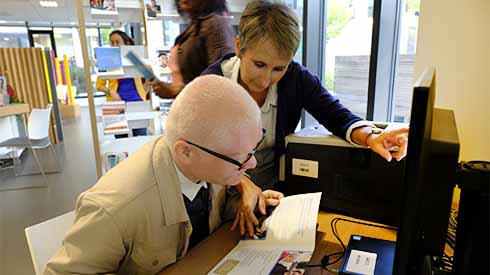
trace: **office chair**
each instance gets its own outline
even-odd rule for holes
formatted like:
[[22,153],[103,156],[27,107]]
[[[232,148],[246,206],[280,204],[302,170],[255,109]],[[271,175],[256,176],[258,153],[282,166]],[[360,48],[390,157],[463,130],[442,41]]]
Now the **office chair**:
[[46,265],[50,259],[62,245],[62,242],[65,234],[73,223],[75,216],[75,211],[72,211],[35,225],[25,228],[25,233],[33,264],[36,275],[42,275]]

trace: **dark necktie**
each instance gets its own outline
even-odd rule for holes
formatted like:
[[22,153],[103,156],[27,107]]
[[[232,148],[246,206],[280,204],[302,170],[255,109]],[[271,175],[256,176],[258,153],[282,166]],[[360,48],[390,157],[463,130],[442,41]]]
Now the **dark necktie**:
[[191,222],[193,230],[190,239],[189,244],[189,248],[191,248],[209,235],[209,209],[210,199],[209,190],[203,186],[200,189],[192,202],[184,195],[184,199],[186,210]]

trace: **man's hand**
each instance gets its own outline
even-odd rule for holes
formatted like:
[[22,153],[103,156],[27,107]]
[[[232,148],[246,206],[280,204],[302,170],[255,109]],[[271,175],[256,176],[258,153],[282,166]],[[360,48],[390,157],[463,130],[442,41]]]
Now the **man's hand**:
[[266,206],[279,206],[280,200],[285,196],[280,192],[269,190],[262,192],[260,188],[255,185],[248,177],[244,176],[238,188],[241,193],[241,204],[238,210],[233,224],[230,230],[234,230],[239,226],[241,235],[244,235],[247,231],[251,238],[254,234],[254,227],[258,224],[258,220],[254,213],[256,206],[262,215],[266,215]]
[[265,201],[266,206],[271,206],[275,207],[275,206],[279,205],[280,201],[284,196],[284,194],[280,192],[272,190],[266,190],[261,193],[264,195]]
[[248,231],[249,235],[253,237],[254,231],[254,226],[259,223],[254,213],[255,208],[258,204],[259,211],[265,215],[266,211],[266,200],[264,195],[261,189],[254,184],[247,176],[243,176],[241,182],[237,187],[241,194],[241,202],[239,207],[238,207],[236,216],[233,224],[230,230],[235,230],[239,226],[241,235],[243,235]]
[[[376,152],[388,161],[394,158],[399,161],[405,157],[407,152],[407,145],[408,141],[406,133],[410,132],[408,128],[399,128],[401,129],[390,130],[386,130],[379,134],[370,134],[366,140],[366,144],[370,147],[372,151]],[[390,152],[393,147],[398,147],[398,150],[394,152]]]

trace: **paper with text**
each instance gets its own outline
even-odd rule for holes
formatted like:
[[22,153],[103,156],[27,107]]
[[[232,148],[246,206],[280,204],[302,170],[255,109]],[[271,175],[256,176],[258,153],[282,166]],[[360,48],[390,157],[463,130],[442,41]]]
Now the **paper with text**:
[[[282,199],[279,205],[273,210],[271,215],[263,221],[263,225],[259,229],[261,235],[254,239],[241,240],[238,245],[213,268],[209,274],[218,275],[255,274],[277,274],[272,272],[278,262],[281,261],[281,256],[287,254],[289,259],[293,258],[292,255],[302,255],[297,260],[302,262],[309,261],[315,246],[316,227],[320,201],[321,197],[321,193],[310,193],[286,197]],[[296,266],[292,264],[286,267],[293,269]]]

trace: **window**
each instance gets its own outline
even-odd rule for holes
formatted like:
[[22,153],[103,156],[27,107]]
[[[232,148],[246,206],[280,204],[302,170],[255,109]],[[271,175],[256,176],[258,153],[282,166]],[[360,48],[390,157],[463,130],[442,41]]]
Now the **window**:
[[410,118],[411,100],[412,99],[414,75],[415,59],[417,39],[420,0],[406,0],[402,2],[402,8],[400,29],[399,52],[399,61],[396,70],[395,86],[393,104],[393,115],[391,120],[397,122],[408,122]]
[[27,31],[28,30],[24,27],[1,26],[0,27],[0,48],[26,48],[30,47],[29,42]]
[[[294,10],[298,19],[301,33],[301,36],[303,36],[303,0],[279,0],[275,2],[277,2],[282,3],[286,5],[293,10]],[[301,64],[302,63],[303,51],[303,41],[301,37],[299,47],[293,59],[297,62]]]
[[354,113],[364,118],[376,120],[404,122],[408,122],[410,113],[418,24],[418,20],[420,0],[400,0],[392,1],[370,0],[323,0],[324,6],[323,14],[325,23],[324,37],[319,41],[324,44],[322,75],[322,80],[326,88]]
[[324,58],[323,81],[325,86],[330,93],[334,95],[348,108],[353,112],[358,115],[365,118],[366,116],[368,93],[370,58],[373,20],[373,1],[361,0],[363,1],[341,0],[328,0],[325,12],[326,14],[326,41]]

